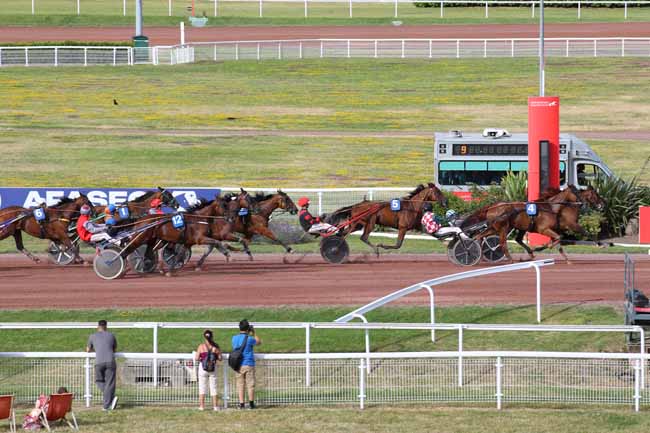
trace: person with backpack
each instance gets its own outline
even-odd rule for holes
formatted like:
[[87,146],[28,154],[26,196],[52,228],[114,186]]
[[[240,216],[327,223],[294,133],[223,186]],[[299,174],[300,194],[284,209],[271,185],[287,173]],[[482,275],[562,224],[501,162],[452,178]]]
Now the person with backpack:
[[239,409],[245,409],[244,396],[244,392],[247,388],[249,400],[249,409],[255,409],[254,397],[255,387],[255,369],[254,346],[261,344],[261,339],[255,333],[254,327],[244,318],[239,324],[240,333],[232,337],[232,351],[229,358],[229,364],[236,372],[236,384],[238,392],[239,402]]
[[221,410],[218,405],[217,384],[217,362],[221,361],[222,357],[220,348],[218,344],[214,342],[212,330],[205,330],[203,333],[204,342],[199,345],[196,350],[195,359],[198,363],[199,369],[198,377],[199,389],[199,410],[205,410],[205,396],[208,389],[208,383],[214,411]]

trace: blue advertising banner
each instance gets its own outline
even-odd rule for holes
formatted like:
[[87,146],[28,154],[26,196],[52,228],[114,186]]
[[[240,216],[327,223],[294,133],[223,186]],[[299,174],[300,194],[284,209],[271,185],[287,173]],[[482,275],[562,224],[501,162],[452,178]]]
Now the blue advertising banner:
[[[81,193],[85,194],[94,205],[118,204],[135,199],[150,190],[155,190],[156,188],[147,189],[123,188],[9,188],[0,187],[0,209],[10,206],[19,206],[27,208],[41,205],[43,203],[49,206],[55,204],[63,197],[76,198]],[[167,188],[185,209],[202,197],[211,201],[222,190],[213,188]]]

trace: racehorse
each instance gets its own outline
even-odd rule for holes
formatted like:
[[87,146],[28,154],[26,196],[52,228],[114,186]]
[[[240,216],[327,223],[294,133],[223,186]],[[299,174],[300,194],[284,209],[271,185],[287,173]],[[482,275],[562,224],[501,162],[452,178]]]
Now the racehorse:
[[[148,191],[133,200],[128,201],[118,205],[118,209],[126,207],[128,210],[128,218],[138,218],[148,214],[151,207],[150,204],[155,199],[161,200],[163,204],[177,209],[180,205],[176,199],[169,191],[161,187],[157,187],[157,191]],[[106,215],[106,219],[113,217],[118,221],[125,219],[125,218],[120,217],[119,212],[114,216]]]
[[[0,222],[0,241],[13,235],[17,250],[38,264],[41,260],[36,257],[23,246],[22,231],[36,238],[47,239],[62,245],[68,250],[75,251],[75,262],[83,263],[68,234],[68,228],[71,223],[78,219],[81,206],[85,204],[92,208],[92,204],[84,194],[74,199],[64,198],[52,206],[28,209],[16,206],[8,207],[0,211],[0,219],[4,222]],[[34,215],[40,209],[42,210],[45,218],[39,222]]]
[[[527,252],[531,260],[535,258],[533,252],[523,241],[523,237],[526,232],[538,233],[550,237],[550,243],[533,251],[538,251],[559,246],[559,251],[566,262],[570,263],[561,245],[563,233],[572,232],[590,236],[578,222],[580,210],[591,206],[598,210],[602,210],[606,206],[604,202],[593,189],[579,191],[573,186],[569,186],[564,190],[554,195],[552,191],[542,195],[538,203],[537,215],[531,216],[526,213],[526,203],[521,202],[513,203],[503,203],[491,207],[485,213],[487,220],[488,228],[474,238],[478,241],[490,235],[495,234],[499,236],[500,246],[508,259],[512,262],[512,258],[507,247],[507,237],[512,228],[517,230],[516,240]],[[466,227],[465,222],[460,228]]]
[[[343,232],[344,236],[353,231],[363,228],[363,233],[360,239],[372,248],[378,257],[380,248],[385,249],[400,249],[407,231],[419,227],[423,213],[422,209],[424,202],[436,202],[447,208],[447,200],[444,194],[432,182],[425,185],[420,185],[408,195],[400,200],[400,210],[392,210],[389,202],[365,201],[337,210],[327,218],[327,222],[334,225],[340,224],[346,220],[353,221]],[[389,245],[379,244],[375,246],[367,239],[376,225],[398,229],[396,245]]]
[[[195,245],[206,245],[218,248],[228,258],[229,252],[220,240],[215,239],[215,233],[211,232],[210,220],[217,217],[216,213],[223,212],[226,207],[220,208],[221,204],[217,201],[212,202],[200,202],[183,213],[156,215],[147,215],[131,223],[120,224],[116,225],[116,230],[125,229],[133,230],[135,233],[127,245],[121,252],[121,257],[126,257],[141,245],[147,244],[147,250],[144,257],[150,257],[159,241],[183,245],[188,249]],[[251,198],[244,192],[231,201],[240,207],[249,207]],[[247,244],[243,243],[246,252]],[[239,241],[235,236],[232,240]],[[166,275],[171,275],[169,270]]]
[[[298,212],[297,207],[288,195],[279,189],[276,194],[265,195],[260,193],[250,198],[251,202],[250,210],[248,215],[239,215],[231,221],[231,226],[226,226],[220,220],[215,220],[213,224],[220,224],[224,226],[220,230],[228,230],[243,234],[246,241],[250,243],[254,235],[258,235],[263,236],[283,246],[287,253],[291,253],[293,249],[277,238],[268,226],[271,216],[275,210],[281,209],[294,215]],[[240,205],[238,204],[232,205],[233,201],[227,195],[223,200],[229,204],[229,210],[231,214],[239,211]],[[197,267],[201,266],[205,260],[213,250],[213,246],[208,246],[208,250],[204,254],[199,260]],[[219,228],[215,227],[212,232],[217,232]],[[246,192],[242,188],[241,192]]]

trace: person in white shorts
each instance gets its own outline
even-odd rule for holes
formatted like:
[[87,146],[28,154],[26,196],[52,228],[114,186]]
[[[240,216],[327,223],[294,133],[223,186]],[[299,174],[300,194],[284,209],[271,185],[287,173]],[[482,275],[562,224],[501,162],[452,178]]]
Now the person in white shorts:
[[[213,411],[221,410],[218,404],[217,383],[217,365],[216,361],[221,361],[222,357],[219,345],[214,342],[213,338],[213,334],[211,330],[205,330],[203,334],[204,342],[199,345],[196,350],[195,360],[198,364],[199,374],[198,372],[199,395],[199,410],[205,410],[205,396],[209,390],[213,405]],[[211,353],[215,362],[208,364],[208,370],[212,367],[211,371],[206,371],[203,366]]]

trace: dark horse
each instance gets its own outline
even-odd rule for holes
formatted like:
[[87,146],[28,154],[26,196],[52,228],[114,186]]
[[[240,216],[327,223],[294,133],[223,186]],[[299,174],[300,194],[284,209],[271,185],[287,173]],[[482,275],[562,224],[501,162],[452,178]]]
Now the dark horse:
[[[334,212],[327,218],[327,222],[334,225],[339,225],[347,221],[353,222],[344,229],[342,234],[346,235],[355,230],[363,229],[361,240],[372,248],[379,256],[379,248],[386,249],[398,249],[402,246],[406,231],[419,228],[423,214],[422,207],[425,202],[438,202],[442,207],[447,207],[447,200],[444,194],[432,183],[425,185],[420,185],[408,195],[400,200],[401,208],[397,212],[391,209],[390,202],[364,201],[351,206],[345,207]],[[376,225],[398,229],[396,245],[389,245],[379,244],[375,246],[368,239],[370,234]]]
[[[479,241],[483,238],[496,233],[500,240],[500,245],[508,259],[513,261],[507,247],[507,236],[512,229],[517,230],[516,240],[529,254],[530,259],[534,259],[533,251],[523,241],[523,237],[526,232],[542,234],[550,238],[549,244],[535,251],[540,251],[544,249],[559,246],[559,252],[568,264],[570,262],[561,245],[563,235],[569,232],[578,233],[588,237],[589,235],[580,225],[578,221],[581,209],[591,206],[598,210],[602,210],[606,206],[604,202],[593,189],[578,191],[573,185],[560,192],[554,191],[545,192],[538,201],[538,212],[536,216],[529,216],[526,212],[526,203],[521,202],[511,203],[502,203],[488,207],[488,209],[479,211],[487,220],[488,228],[474,239]],[[472,221],[472,217],[466,220]],[[464,222],[462,228],[468,222]]]
[[[69,224],[79,218],[79,210],[83,204],[93,206],[85,195],[81,194],[77,199],[64,198],[52,206],[37,208],[26,208],[15,206],[8,207],[0,210],[0,241],[13,235],[17,249],[36,263],[41,261],[23,246],[22,231],[36,238],[48,239],[64,246],[66,251],[75,251],[75,261],[83,263],[68,234]],[[39,222],[33,213],[41,208],[46,218]]]
[[[148,191],[136,198],[118,205],[118,208],[123,207],[128,208],[129,218],[138,218],[147,215],[151,207],[150,204],[155,199],[160,199],[164,205],[170,206],[174,208],[178,208],[179,204],[178,202],[169,191],[158,186],[156,191]],[[119,213],[115,217],[118,221],[121,220]],[[107,215],[106,219],[112,217]]]
[[[250,198],[250,206],[248,215],[235,217],[228,228],[228,230],[243,234],[246,241],[250,243],[254,235],[259,235],[267,238],[283,246],[287,253],[291,253],[293,249],[277,238],[277,237],[268,227],[271,216],[275,210],[281,209],[294,215],[298,212],[297,207],[288,195],[279,189],[276,194],[272,194],[266,195],[259,193]],[[230,200],[230,196],[225,196],[224,199],[228,205],[230,214],[237,212],[239,209],[237,202]],[[208,246],[208,250],[204,254],[199,260],[197,267],[201,266],[212,251],[213,246]],[[219,225],[224,225],[221,221],[215,220],[212,224]],[[220,230],[216,226],[213,231]],[[247,192],[241,189],[242,194]]]

